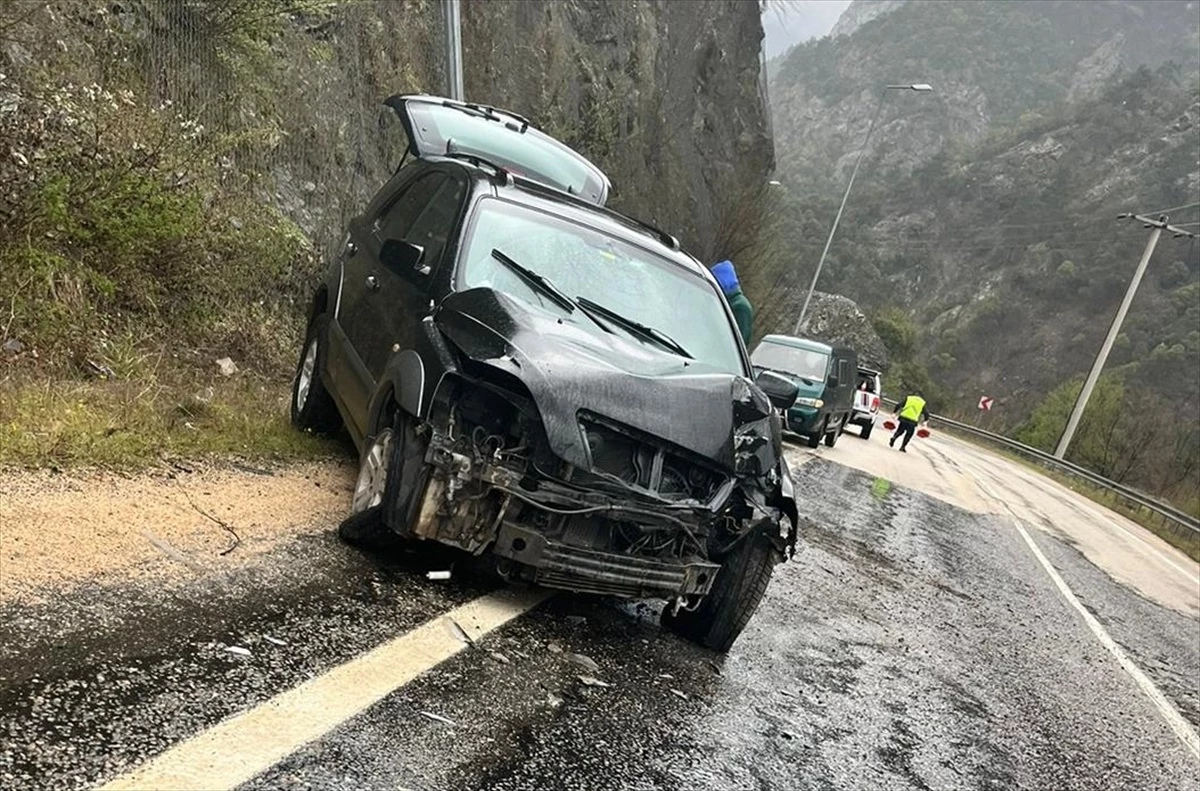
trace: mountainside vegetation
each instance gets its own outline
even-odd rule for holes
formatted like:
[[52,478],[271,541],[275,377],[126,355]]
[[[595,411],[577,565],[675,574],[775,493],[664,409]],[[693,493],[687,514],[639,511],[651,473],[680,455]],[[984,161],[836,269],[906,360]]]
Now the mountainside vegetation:
[[[1180,3],[966,3],[908,0],[842,36],[800,45],[785,56],[770,87],[781,191],[765,277],[750,282],[771,321],[787,320],[774,306],[795,304],[794,292],[807,286],[870,118],[880,100],[886,101],[822,276],[821,288],[853,297],[873,318],[885,342],[903,343],[904,379],[930,385],[936,412],[968,417],[982,394],[997,399],[988,425],[1052,446],[1066,421],[1060,405],[1075,398],[1148,238],[1140,223],[1116,220],[1119,213],[1168,211],[1171,221],[1200,231],[1200,17]],[[1108,364],[1123,413],[1167,421],[1179,442],[1153,441],[1130,420],[1118,424],[1128,443],[1145,442],[1145,452],[1110,444],[1105,451],[1139,460],[1128,469],[1115,469],[1080,436],[1071,457],[1159,493],[1176,495],[1182,487],[1163,472],[1164,459],[1183,454],[1188,486],[1197,487],[1195,459],[1200,452],[1200,251],[1195,240],[1163,236]],[[883,90],[883,85],[919,82],[934,84],[934,94]],[[1111,432],[1112,422],[1097,405],[1084,419]]]
[[[401,125],[382,100],[396,93],[445,93],[442,7],[431,0],[372,2],[339,0],[8,0],[0,5],[0,383],[0,461],[142,463],[161,453],[225,450],[312,451],[286,424],[287,389],[312,288],[346,225],[394,170],[406,145]],[[687,3],[520,0],[467,0],[461,5],[467,98],[512,109],[583,151],[613,178],[613,206],[658,224],[705,258],[716,256],[742,226],[731,197],[764,183],[773,160],[759,69],[762,30],[757,4],[726,0]]]

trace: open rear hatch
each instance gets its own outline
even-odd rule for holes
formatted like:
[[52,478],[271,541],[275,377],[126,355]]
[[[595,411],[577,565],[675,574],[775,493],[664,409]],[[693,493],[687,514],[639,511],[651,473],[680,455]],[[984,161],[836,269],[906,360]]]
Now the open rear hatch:
[[409,140],[409,153],[416,157],[445,156],[473,156],[521,176],[563,191],[596,205],[604,206],[611,187],[609,178],[587,159],[567,146],[533,127],[529,121],[516,114],[484,105],[464,103],[438,97],[421,95],[395,95],[385,101],[399,116]]

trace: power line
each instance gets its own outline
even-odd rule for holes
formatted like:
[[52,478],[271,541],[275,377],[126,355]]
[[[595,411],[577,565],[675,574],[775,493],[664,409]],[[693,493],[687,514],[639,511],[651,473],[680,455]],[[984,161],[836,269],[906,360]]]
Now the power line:
[[1181,206],[1177,206],[1164,209],[1156,210],[1142,213],[1145,215],[1158,215],[1166,213],[1200,206],[1200,202],[1193,203]]

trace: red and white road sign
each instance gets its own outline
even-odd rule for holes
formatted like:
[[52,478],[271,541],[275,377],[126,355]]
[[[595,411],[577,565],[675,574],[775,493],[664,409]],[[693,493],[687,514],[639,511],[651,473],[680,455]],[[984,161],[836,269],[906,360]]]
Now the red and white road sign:
[[986,396],[982,396],[978,403],[978,409],[985,411],[990,411],[993,404],[993,398]]

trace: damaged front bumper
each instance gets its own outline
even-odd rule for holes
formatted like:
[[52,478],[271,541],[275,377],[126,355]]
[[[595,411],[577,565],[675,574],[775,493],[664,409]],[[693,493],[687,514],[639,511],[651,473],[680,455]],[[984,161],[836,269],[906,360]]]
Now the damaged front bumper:
[[528,568],[530,581],[542,586],[588,593],[635,597],[675,597],[707,594],[712,585],[720,566],[704,561],[668,561],[587,549],[550,540],[536,530],[509,523],[502,526],[492,551],[495,555]]
[[[425,459],[431,473],[412,531],[416,537],[447,544],[477,554],[491,550],[501,575],[547,587],[594,594],[675,599],[704,596],[710,591],[720,566],[702,555],[706,524],[718,518],[700,503],[667,503],[632,492],[626,497],[565,481],[541,479],[532,485],[503,461],[469,456],[443,433],[434,430]],[[637,551],[642,542],[647,547],[694,545],[696,551],[671,554]],[[628,533],[638,537],[632,542],[621,538]]]

